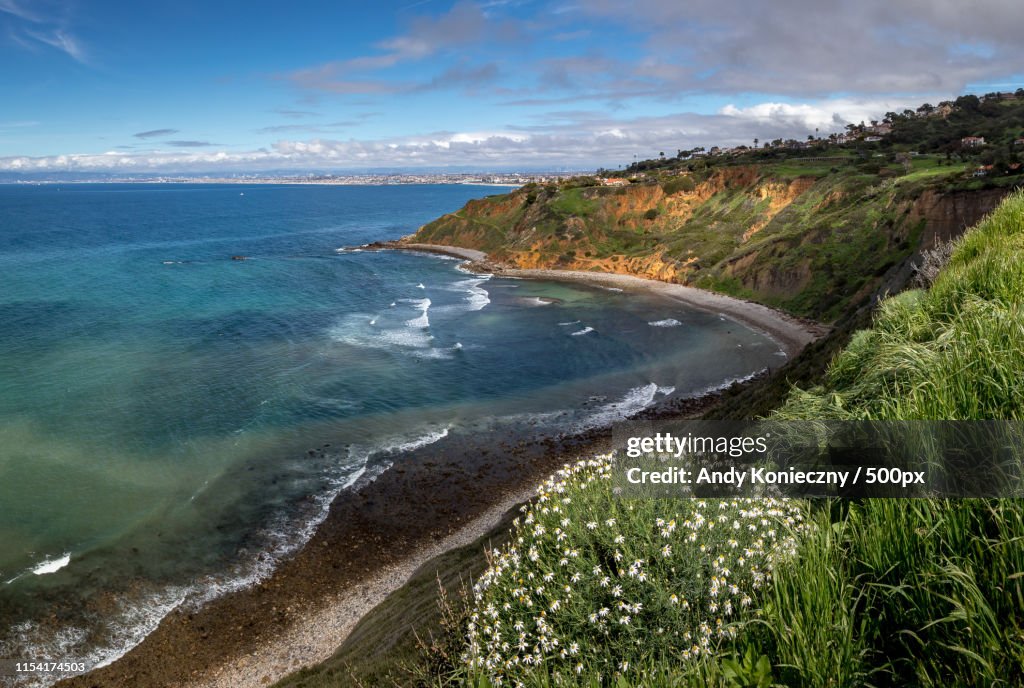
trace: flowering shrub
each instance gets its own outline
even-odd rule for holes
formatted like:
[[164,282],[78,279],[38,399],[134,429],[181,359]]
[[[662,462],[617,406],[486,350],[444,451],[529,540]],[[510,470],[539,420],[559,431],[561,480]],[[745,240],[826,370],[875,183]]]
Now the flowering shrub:
[[540,486],[539,495],[516,522],[512,540],[504,549],[490,553],[490,566],[475,586],[464,659],[471,672],[488,676],[494,685],[516,685],[538,674],[567,682],[635,673],[652,660],[692,661],[712,651],[719,640],[734,637],[743,621],[754,615],[756,592],[770,581],[774,563],[795,553],[796,535],[804,529],[804,502],[774,499],[697,499],[625,500],[613,496],[611,484],[612,459],[606,455],[566,466]]

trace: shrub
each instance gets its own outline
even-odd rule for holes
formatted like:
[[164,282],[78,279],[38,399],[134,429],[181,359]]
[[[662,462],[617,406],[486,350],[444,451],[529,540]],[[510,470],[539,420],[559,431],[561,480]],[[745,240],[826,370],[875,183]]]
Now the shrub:
[[475,586],[464,658],[471,673],[482,674],[495,684],[545,676],[566,685],[616,674],[636,677],[658,661],[692,664],[712,651],[720,641],[735,637],[745,621],[753,617],[755,595],[770,579],[776,563],[793,552],[796,534],[804,528],[804,502],[770,499],[662,500],[623,500],[612,494],[610,457],[598,457],[565,467],[542,485],[537,498],[516,522],[511,544],[490,555],[490,566]]
[[659,214],[659,210],[656,208],[649,208],[644,214],[644,218],[647,220],[655,220]]
[[688,175],[674,177],[662,185],[663,192],[667,195],[672,195],[681,191],[692,192],[695,188],[694,180]]

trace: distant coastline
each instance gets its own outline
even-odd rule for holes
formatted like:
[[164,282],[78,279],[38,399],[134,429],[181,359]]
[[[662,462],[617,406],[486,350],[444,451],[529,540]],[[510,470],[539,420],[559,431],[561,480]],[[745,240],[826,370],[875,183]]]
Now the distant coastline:
[[155,176],[63,178],[58,177],[42,179],[16,178],[5,179],[0,175],[0,184],[6,184],[23,186],[102,184],[198,184],[221,185],[286,185],[365,186],[408,185],[414,184],[492,186],[505,189],[518,188],[529,183],[545,183],[575,177],[582,173],[576,172],[511,173],[398,173],[392,174],[284,175],[212,176],[205,175],[187,176]]

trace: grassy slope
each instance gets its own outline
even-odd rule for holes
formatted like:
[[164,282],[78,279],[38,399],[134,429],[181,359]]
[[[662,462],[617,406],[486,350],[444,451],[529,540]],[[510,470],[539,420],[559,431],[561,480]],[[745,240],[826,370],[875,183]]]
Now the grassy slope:
[[[804,685],[1019,685],[1024,666],[1024,504],[1012,500],[918,501],[871,500],[854,506],[838,521],[823,514],[818,534],[804,543],[798,564],[779,575],[764,627],[769,632],[755,639],[777,664],[789,666],[783,673],[789,683]],[[960,241],[949,263],[929,291],[910,291],[884,302],[872,328],[858,333],[831,367],[822,385],[796,394],[775,416],[786,419],[853,418],[878,419],[1022,419],[1024,412],[1024,272],[1024,194],[1017,193]]]
[[[1019,685],[1024,662],[1024,503],[1008,500],[875,500],[821,507],[813,519],[817,529],[804,537],[795,559],[776,568],[774,585],[760,600],[763,614],[734,641],[722,641],[717,654],[695,665],[680,658],[638,655],[622,646],[634,658],[631,685],[795,685],[799,686],[924,685],[944,686]],[[860,332],[835,361],[820,387],[797,393],[775,415],[779,418],[957,419],[1020,418],[1024,409],[1020,375],[1024,365],[1024,195],[1018,193],[960,241],[950,262],[929,291],[908,291],[883,303],[872,328]],[[619,499],[587,499],[589,487],[581,486],[566,493],[575,499],[562,513],[575,524],[619,515],[620,529],[639,528],[622,542],[626,544],[649,540],[645,518],[636,523],[622,517]],[[530,686],[573,685],[573,679],[558,681],[556,673],[573,667],[575,656],[564,662],[552,657],[542,667],[526,672],[525,683]],[[602,550],[601,530],[578,529],[558,547],[578,547],[582,552]],[[558,571],[557,551],[538,562],[539,569]],[[580,622],[579,643],[588,643],[586,623]],[[476,676],[469,683],[484,687],[490,682]],[[635,679],[638,662],[648,678]]]

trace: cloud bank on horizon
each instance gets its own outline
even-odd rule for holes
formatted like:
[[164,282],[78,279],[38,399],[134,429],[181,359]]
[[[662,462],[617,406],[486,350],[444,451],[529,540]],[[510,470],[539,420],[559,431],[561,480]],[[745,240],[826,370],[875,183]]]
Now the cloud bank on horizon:
[[611,167],[693,145],[729,145],[843,130],[844,125],[969,92],[1015,89],[1024,83],[1024,15],[1017,0],[822,0],[764,3],[729,0],[587,0],[490,0],[388,4],[353,12],[342,7],[284,8],[270,4],[215,8],[188,2],[145,8],[108,0],[77,6],[45,0],[0,0],[0,56],[16,68],[0,74],[0,171],[28,173],[70,171],[137,172],[476,167],[482,169]]

